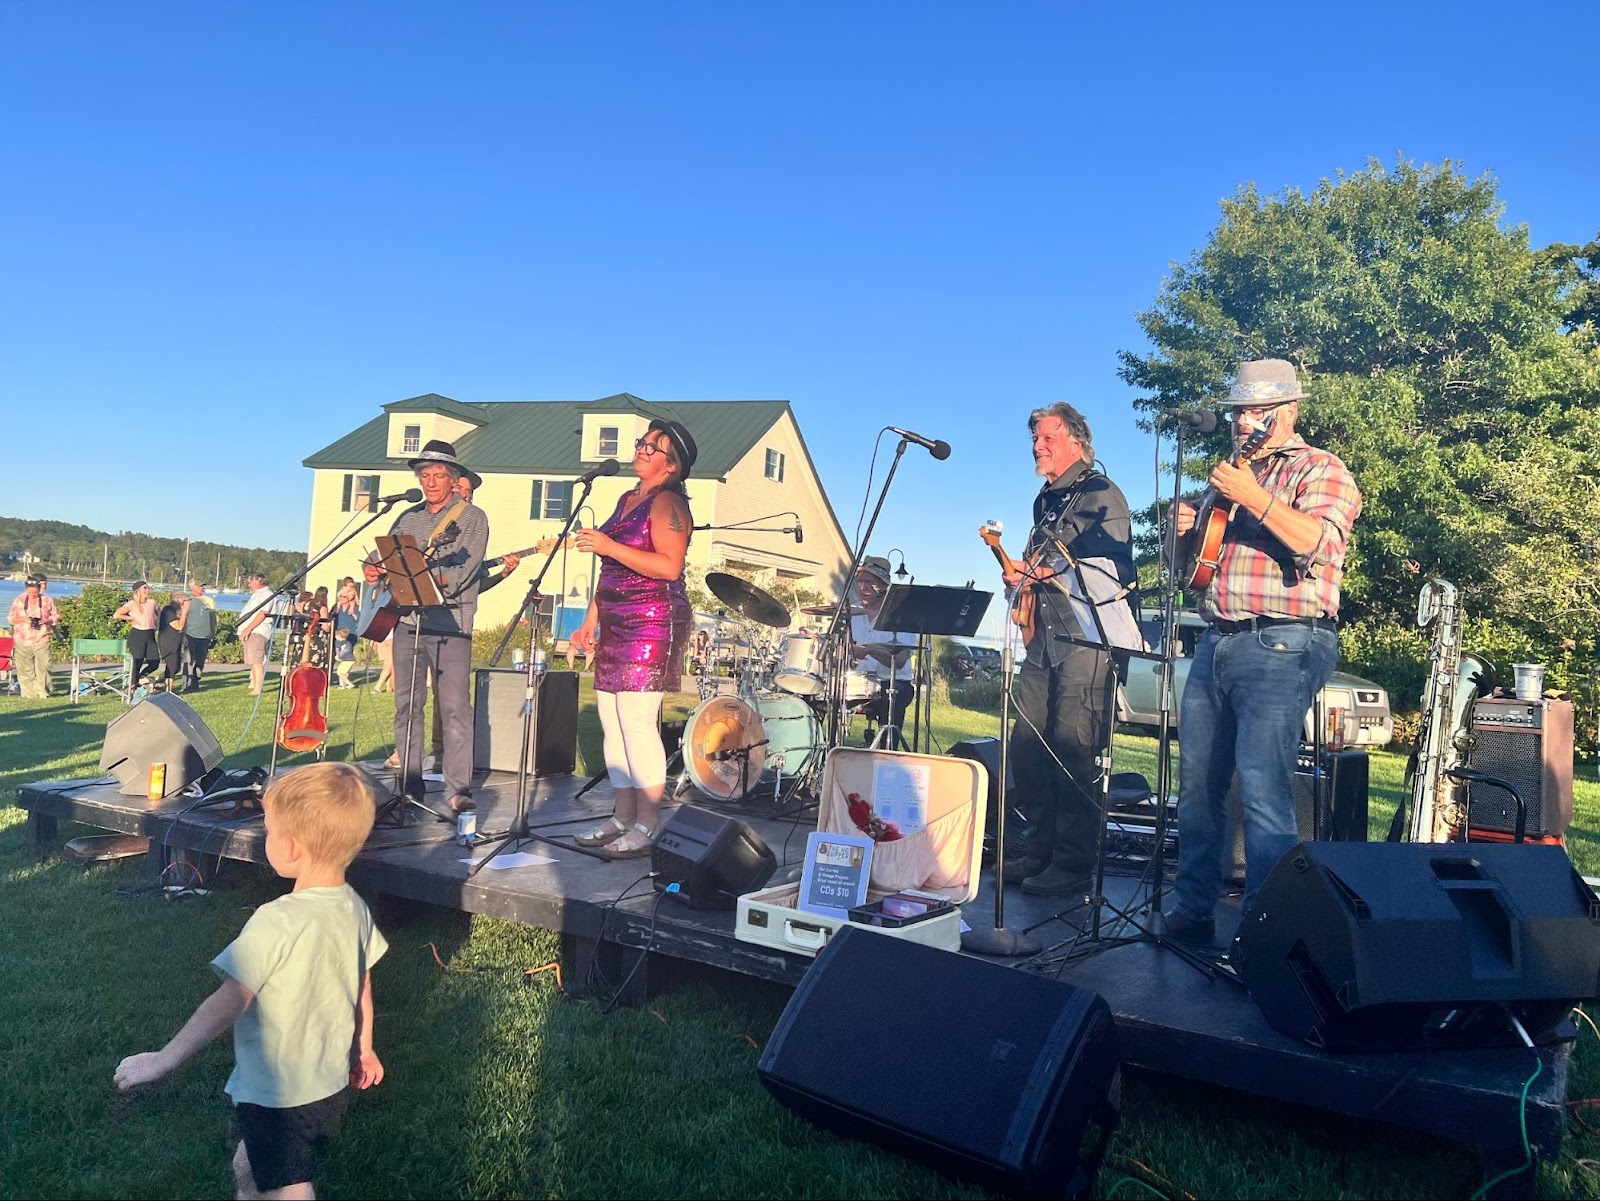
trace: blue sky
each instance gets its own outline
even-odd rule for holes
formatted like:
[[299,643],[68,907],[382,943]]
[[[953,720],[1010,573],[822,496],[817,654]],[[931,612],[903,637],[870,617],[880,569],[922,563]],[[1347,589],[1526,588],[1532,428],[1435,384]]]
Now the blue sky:
[[464,400],[588,398],[626,390],[650,399],[790,399],[847,533],[862,502],[875,429],[900,424],[953,444],[947,463],[908,454],[871,549],[901,548],[922,583],[994,577],[975,527],[994,516],[1020,537],[1035,487],[1023,421],[1033,405],[1069,398],[1089,415],[1102,461],[1136,503],[1154,495],[1154,445],[1135,429],[1114,354],[1144,345],[1135,320],[1169,267],[1205,243],[1223,197],[1248,180],[1270,192],[1403,155],[1496,174],[1509,221],[1527,223],[1535,243],[1587,240],[1600,228],[1600,170],[1593,124],[1595,9],[1587,5],[1070,6],[1063,4],[338,4],[6,5],[0,12],[0,371],[15,464],[1,513],[277,547],[304,546],[310,481],[299,460],[397,399],[433,390]]

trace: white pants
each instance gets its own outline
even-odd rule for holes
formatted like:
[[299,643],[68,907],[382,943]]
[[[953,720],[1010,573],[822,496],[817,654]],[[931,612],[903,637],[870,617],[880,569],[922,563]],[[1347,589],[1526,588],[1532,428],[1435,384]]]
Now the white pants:
[[645,789],[664,786],[666,779],[666,757],[660,734],[659,722],[664,693],[658,692],[607,692],[596,690],[597,707],[604,734],[604,756],[610,784],[614,787]]

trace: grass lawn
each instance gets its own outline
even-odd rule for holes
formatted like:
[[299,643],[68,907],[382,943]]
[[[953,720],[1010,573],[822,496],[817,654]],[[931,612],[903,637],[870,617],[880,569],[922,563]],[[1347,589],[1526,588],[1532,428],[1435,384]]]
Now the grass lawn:
[[[949,1197],[978,1195],[902,1160],[816,1131],[769,1100],[754,1065],[787,993],[759,982],[686,968],[680,985],[638,1011],[561,998],[552,973],[526,973],[560,958],[559,939],[546,931],[414,905],[377,905],[391,951],[375,969],[378,1048],[389,1076],[354,1105],[320,1183],[325,1197]],[[110,1084],[119,1057],[163,1044],[215,983],[208,963],[256,907],[285,887],[267,869],[228,863],[208,897],[175,902],[118,897],[117,888],[147,882],[143,862],[83,871],[54,858],[35,866],[28,857],[15,788],[28,780],[95,776],[105,723],[122,710],[114,700],[40,702],[0,697],[0,1099],[0,1194],[7,1196],[229,1196],[229,1106],[222,1090],[232,1052],[224,1039],[154,1093],[121,1098]],[[1466,1197],[1480,1184],[1474,1154],[1454,1144],[1140,1072],[1127,1080],[1124,1117],[1098,1185],[1102,1196],[1361,1197]],[[240,676],[221,675],[190,701],[222,742],[231,767],[267,762],[272,696],[254,716]],[[335,758],[386,754],[394,706],[388,695],[335,691],[330,699]],[[1600,1141],[1571,1138],[1558,1165],[1540,1167],[1539,1195],[1600,1197]],[[1573,854],[1583,872],[1600,873],[1600,791],[1590,770],[1578,788]],[[1372,831],[1380,837],[1400,793],[1401,756],[1381,753],[1372,758]],[[938,742],[997,733],[997,716],[941,702],[934,711]],[[1600,1057],[1586,1028],[1574,1063],[1573,1098],[1600,1094]],[[1119,738],[1117,768],[1153,773],[1154,740]],[[586,763],[599,767],[599,731],[585,677],[579,735]],[[878,1035],[863,1021],[863,1044]]]

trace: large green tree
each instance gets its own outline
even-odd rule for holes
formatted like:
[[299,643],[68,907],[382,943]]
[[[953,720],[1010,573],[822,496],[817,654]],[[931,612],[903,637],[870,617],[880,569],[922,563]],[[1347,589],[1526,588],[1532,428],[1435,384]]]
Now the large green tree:
[[[1162,409],[1194,407],[1219,394],[1239,359],[1280,356],[1295,362],[1310,380],[1311,399],[1302,405],[1301,431],[1346,459],[1366,497],[1346,578],[1346,618],[1394,630],[1410,622],[1422,576],[1436,573],[1459,584],[1477,636],[1509,654],[1538,653],[1575,678],[1594,660],[1600,577],[1600,360],[1592,317],[1598,245],[1531,248],[1526,227],[1506,224],[1493,177],[1469,178],[1451,162],[1432,167],[1403,161],[1326,179],[1309,193],[1293,188],[1265,196],[1250,184],[1223,202],[1221,220],[1206,245],[1168,275],[1152,307],[1138,316],[1153,350],[1121,353],[1121,376],[1146,394],[1136,403],[1150,418]],[[1218,431],[1186,466],[1198,477],[1225,449],[1226,431]]]

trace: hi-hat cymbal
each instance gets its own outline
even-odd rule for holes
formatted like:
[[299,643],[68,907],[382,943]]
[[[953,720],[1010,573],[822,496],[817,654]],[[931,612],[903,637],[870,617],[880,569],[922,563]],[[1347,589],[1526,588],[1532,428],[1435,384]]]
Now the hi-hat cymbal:
[[705,577],[707,586],[717,598],[748,619],[769,626],[786,628],[791,622],[790,612],[768,593],[740,578],[723,572],[711,572]]
[[917,650],[917,644],[909,642],[905,643],[893,642],[895,643],[873,643],[867,644],[857,643],[852,646],[856,656],[868,656],[884,664],[888,665],[902,653],[909,653]]
[[[798,611],[804,614],[816,616],[832,616],[837,610],[836,603],[801,607]],[[865,607],[853,605],[846,608],[845,615],[851,617],[865,615]]]

